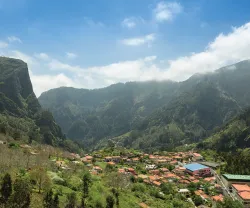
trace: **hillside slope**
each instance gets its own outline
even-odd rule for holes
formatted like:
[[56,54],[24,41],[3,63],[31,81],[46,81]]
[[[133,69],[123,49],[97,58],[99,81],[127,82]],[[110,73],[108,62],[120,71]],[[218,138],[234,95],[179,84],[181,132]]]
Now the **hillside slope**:
[[[44,93],[40,96],[39,100],[42,106],[51,110],[57,122],[61,125],[64,132],[69,137],[73,139],[82,140],[89,145],[95,145],[104,139],[116,137],[122,145],[145,149],[160,148],[171,148],[177,145],[198,141],[203,138],[207,137],[213,129],[217,128],[226,123],[250,104],[250,82],[248,81],[250,77],[250,63],[248,60],[216,70],[214,73],[202,74],[197,74],[183,82],[172,82],[168,81],[160,82],[131,82],[124,84],[117,84],[106,88],[93,90],[66,88],[54,89]],[[118,136],[133,131],[133,135],[128,134],[122,138]]]
[[50,112],[42,110],[42,109],[33,91],[32,84],[30,80],[27,64],[22,61],[21,60],[3,57],[0,57],[0,122],[1,132],[7,134],[7,133],[16,138],[29,137],[29,140],[35,140],[40,142],[44,142],[48,144],[58,144],[62,142],[65,137],[62,133],[61,128],[56,124],[52,115]]

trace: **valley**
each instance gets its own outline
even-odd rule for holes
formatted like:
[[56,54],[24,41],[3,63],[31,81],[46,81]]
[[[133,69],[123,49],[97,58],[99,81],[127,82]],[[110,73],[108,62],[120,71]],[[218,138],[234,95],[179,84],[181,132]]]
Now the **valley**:
[[183,82],[161,81],[119,83],[105,88],[92,90],[62,87],[45,92],[37,99],[33,91],[27,64],[20,60],[0,56],[0,200],[0,207],[27,208],[87,207],[100,208],[126,207],[177,208],[203,207],[234,208],[249,207],[249,177],[250,171],[248,167],[250,155],[249,148],[250,122],[249,115],[250,98],[249,94],[250,62],[245,61],[219,69],[213,73],[195,75]]

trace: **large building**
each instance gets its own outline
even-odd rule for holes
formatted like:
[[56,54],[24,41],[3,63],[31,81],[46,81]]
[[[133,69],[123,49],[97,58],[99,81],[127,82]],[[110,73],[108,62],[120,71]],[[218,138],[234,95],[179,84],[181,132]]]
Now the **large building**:
[[250,185],[250,175],[239,175],[227,174],[223,174],[221,178],[224,184],[227,188],[231,189],[232,184],[245,184]]
[[250,187],[248,185],[244,184],[232,184],[232,192],[237,199],[242,202],[245,206],[245,207],[249,208],[250,206]]
[[209,176],[213,175],[211,173],[211,169],[208,167],[197,163],[194,163],[190,164],[183,166],[186,168],[186,172],[190,174],[190,175],[197,176],[206,177],[204,176]]

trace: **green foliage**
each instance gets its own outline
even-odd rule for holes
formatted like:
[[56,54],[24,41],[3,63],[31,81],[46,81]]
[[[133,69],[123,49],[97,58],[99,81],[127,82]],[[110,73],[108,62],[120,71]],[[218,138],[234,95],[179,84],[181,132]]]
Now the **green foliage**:
[[86,198],[88,197],[89,193],[89,187],[91,183],[91,174],[90,176],[89,172],[88,172],[84,174],[83,177],[83,197]]
[[11,196],[12,190],[12,183],[11,176],[7,173],[6,173],[3,178],[0,191],[1,196],[0,201],[1,203],[5,204],[7,203],[10,196]]
[[232,200],[230,197],[225,197],[223,201],[224,202],[218,202],[216,206],[218,208],[244,208],[244,206],[241,202]]
[[18,178],[14,183],[13,188],[13,192],[14,190],[12,197],[11,195],[9,207],[14,208],[28,208],[30,204],[31,191],[30,182],[28,179],[24,178]]
[[67,203],[65,207],[66,208],[75,208],[75,207],[77,203],[76,193],[74,192],[72,192],[68,194],[67,197]]
[[195,205],[198,206],[202,205],[203,203],[203,201],[201,197],[196,195],[194,195],[194,197],[192,199]]
[[113,208],[115,203],[114,198],[113,197],[109,195],[108,197],[107,195],[106,202],[106,208]]

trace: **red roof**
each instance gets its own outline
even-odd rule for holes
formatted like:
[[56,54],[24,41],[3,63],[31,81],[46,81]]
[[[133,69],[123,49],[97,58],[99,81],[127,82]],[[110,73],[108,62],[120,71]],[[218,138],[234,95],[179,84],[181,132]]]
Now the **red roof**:
[[250,191],[250,187],[248,185],[244,184],[232,184],[232,185],[238,192],[245,191]]
[[197,153],[193,153],[194,156],[197,157],[201,157],[201,154]]
[[153,180],[153,184],[157,186],[160,186],[162,184],[160,182],[154,181]]
[[250,200],[250,192],[248,191],[243,191],[238,193],[241,197],[242,198],[245,200]]
[[139,206],[142,208],[149,208],[149,206],[142,202],[143,203],[139,203]]
[[215,201],[223,201],[224,198],[222,194],[219,195],[215,196],[214,196],[211,198]]

